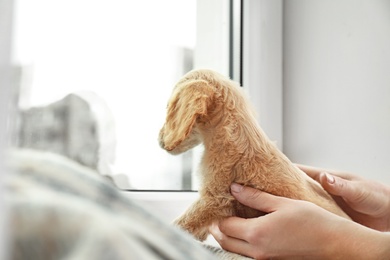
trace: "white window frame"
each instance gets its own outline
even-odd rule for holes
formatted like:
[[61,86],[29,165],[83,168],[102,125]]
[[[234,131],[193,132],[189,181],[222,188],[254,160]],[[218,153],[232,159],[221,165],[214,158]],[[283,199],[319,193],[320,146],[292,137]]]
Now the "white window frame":
[[243,7],[243,63],[242,61],[243,86],[250,98],[254,106],[257,113],[257,118],[266,134],[275,142],[280,150],[283,146],[283,0],[245,0]]

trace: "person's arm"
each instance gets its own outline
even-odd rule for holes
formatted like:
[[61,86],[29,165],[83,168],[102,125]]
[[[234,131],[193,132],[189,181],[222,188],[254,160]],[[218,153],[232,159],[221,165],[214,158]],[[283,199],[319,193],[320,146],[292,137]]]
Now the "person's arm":
[[231,188],[232,195],[241,203],[264,212],[268,214],[257,218],[247,219],[231,217],[214,224],[209,230],[219,244],[226,250],[259,259],[305,257],[309,259],[390,259],[390,234],[373,230],[354,222],[340,217],[321,208],[309,202],[294,200],[276,196],[248,187],[233,184]]
[[332,194],[339,205],[353,220],[368,227],[381,231],[390,231],[390,187],[380,183],[368,180],[350,173],[328,170],[302,165],[296,165],[312,178],[320,183],[325,190]]

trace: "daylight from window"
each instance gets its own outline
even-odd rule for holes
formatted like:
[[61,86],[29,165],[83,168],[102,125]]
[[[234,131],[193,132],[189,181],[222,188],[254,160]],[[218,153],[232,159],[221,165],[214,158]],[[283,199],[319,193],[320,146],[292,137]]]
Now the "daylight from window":
[[[92,0],[17,0],[15,9],[14,58],[19,78],[19,104],[21,109],[26,110],[36,107],[47,107],[71,94],[79,96],[91,103],[90,110],[99,115],[100,125],[98,129],[100,168],[101,172],[115,178],[122,188],[135,189],[183,189],[183,170],[187,167],[184,161],[191,159],[192,155],[172,156],[160,148],[157,139],[159,130],[164,122],[167,102],[176,81],[186,72],[192,68],[193,52],[196,40],[196,0],[165,0],[132,1],[116,0],[110,1]],[[75,114],[81,117],[83,111],[77,107]],[[83,136],[75,143],[86,141]]]

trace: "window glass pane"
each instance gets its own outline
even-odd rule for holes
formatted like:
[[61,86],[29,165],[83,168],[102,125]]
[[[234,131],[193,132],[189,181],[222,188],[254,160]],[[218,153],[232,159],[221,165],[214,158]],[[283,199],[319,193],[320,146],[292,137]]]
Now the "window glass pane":
[[96,169],[102,174],[110,176],[122,189],[193,189],[193,166],[199,156],[192,151],[180,156],[172,156],[159,147],[157,139],[159,130],[164,121],[166,105],[174,85],[184,73],[194,68],[195,50],[197,39],[198,4],[196,0],[148,0],[142,1],[108,0],[17,0],[16,4],[14,60],[18,67],[20,120],[19,125],[19,146],[47,150],[66,155],[79,162]]

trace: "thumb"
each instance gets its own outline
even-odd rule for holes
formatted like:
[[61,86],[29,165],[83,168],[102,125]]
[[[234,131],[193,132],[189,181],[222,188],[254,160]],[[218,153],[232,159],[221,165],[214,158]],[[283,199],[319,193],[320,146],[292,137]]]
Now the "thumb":
[[357,182],[347,180],[330,174],[331,173],[324,172],[320,174],[319,179],[321,184],[326,191],[333,195],[339,196],[343,198],[346,202],[355,202],[358,198],[362,196],[362,191],[358,186]]
[[258,210],[267,213],[274,212],[277,208],[286,198],[279,197],[247,186],[243,186],[236,183],[231,184],[231,194],[241,203],[247,206]]

